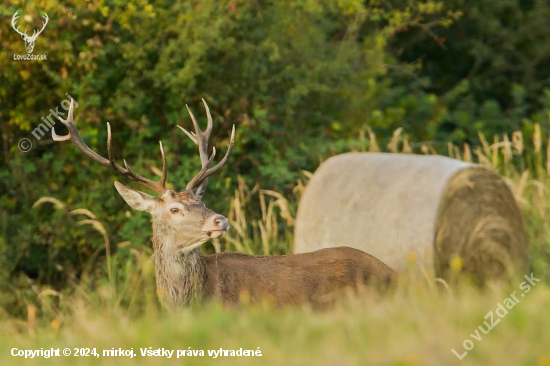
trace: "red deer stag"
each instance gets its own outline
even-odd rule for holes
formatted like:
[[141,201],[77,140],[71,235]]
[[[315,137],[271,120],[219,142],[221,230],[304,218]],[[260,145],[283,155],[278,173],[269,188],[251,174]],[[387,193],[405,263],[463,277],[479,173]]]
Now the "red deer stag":
[[219,299],[226,303],[237,303],[242,292],[247,292],[254,303],[266,298],[280,305],[310,303],[316,306],[323,306],[333,296],[326,296],[337,290],[375,284],[385,288],[390,284],[394,271],[377,259],[359,250],[346,247],[324,249],[309,253],[278,256],[257,256],[228,252],[203,256],[200,252],[200,245],[212,238],[221,238],[229,228],[227,218],[207,208],[201,200],[206,188],[209,176],[219,171],[229,158],[234,144],[235,129],[233,125],[228,151],[218,164],[210,168],[215,155],[215,147],[208,156],[208,143],[212,128],[212,118],[208,107],[203,98],[208,122],[206,130],[201,131],[195,118],[187,107],[196,131],[193,135],[178,125],[198,146],[202,169],[181,191],[173,191],[165,187],[167,176],[167,164],[161,142],[160,147],[163,163],[162,173],[159,181],[152,181],[134,172],[124,159],[124,168],[116,163],[111,143],[111,129],[107,122],[108,135],[107,140],[108,158],[101,157],[89,148],[80,137],[73,119],[73,104],[71,103],[67,120],[59,119],[70,130],[67,136],[58,136],[52,128],[52,136],[55,141],[71,140],[78,148],[93,160],[156,192],[159,196],[155,197],[115,182],[116,189],[127,203],[134,209],[148,212],[152,215],[153,245],[156,270],[157,293],[162,303],[169,308],[175,308],[207,298]]

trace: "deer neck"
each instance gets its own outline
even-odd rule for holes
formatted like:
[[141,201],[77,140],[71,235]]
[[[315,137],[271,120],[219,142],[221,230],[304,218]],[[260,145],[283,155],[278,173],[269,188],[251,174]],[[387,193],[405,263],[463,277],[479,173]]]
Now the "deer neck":
[[202,299],[205,277],[205,271],[200,252],[200,246],[195,245],[192,249],[180,249],[189,245],[186,242],[185,234],[174,230],[161,224],[153,222],[153,244],[155,263],[157,292],[161,302],[170,308],[177,308]]

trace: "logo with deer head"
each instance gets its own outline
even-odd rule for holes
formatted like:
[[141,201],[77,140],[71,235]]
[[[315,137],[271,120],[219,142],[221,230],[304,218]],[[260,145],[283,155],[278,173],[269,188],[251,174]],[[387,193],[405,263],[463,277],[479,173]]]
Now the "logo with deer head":
[[14,30],[21,35],[22,39],[24,40],[26,49],[29,54],[33,51],[36,39],[42,32],[46,26],[49,19],[46,13],[44,17],[45,21],[43,24],[42,29],[38,30],[34,30],[34,32],[31,37],[26,34],[27,30],[23,32],[19,31],[19,25],[16,29],[16,20],[19,16],[18,15],[18,10],[13,16],[11,24]]

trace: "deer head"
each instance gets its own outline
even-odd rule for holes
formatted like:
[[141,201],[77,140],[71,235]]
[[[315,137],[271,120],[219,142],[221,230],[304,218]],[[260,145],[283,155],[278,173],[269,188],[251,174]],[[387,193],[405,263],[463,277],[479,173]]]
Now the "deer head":
[[46,13],[44,17],[45,18],[45,22],[43,22],[43,26],[41,30],[37,31],[38,30],[34,30],[33,35],[29,37],[26,33],[27,29],[23,32],[19,32],[19,27],[18,25],[16,29],[16,23],[15,25],[16,20],[18,17],[18,11],[15,11],[17,12],[13,15],[11,24],[14,30],[21,35],[22,39],[24,40],[26,49],[28,53],[32,53],[35,43],[36,40],[39,34],[43,31],[47,24],[49,19]]
[[83,152],[93,160],[103,165],[110,167],[118,173],[156,192],[160,196],[156,197],[130,188],[116,181],[114,186],[126,202],[134,209],[149,212],[152,216],[155,250],[167,251],[173,254],[179,251],[187,252],[197,247],[211,238],[218,238],[224,235],[229,227],[227,219],[207,208],[201,200],[208,182],[208,177],[219,171],[227,161],[233,149],[234,141],[235,127],[233,127],[228,151],[220,162],[210,169],[210,165],[215,157],[216,149],[212,148],[212,154],[208,157],[208,142],[212,129],[212,119],[207,103],[203,100],[208,120],[206,131],[201,131],[195,118],[189,108],[187,107],[194,125],[195,133],[190,133],[178,125],[199,147],[199,151],[202,167],[195,177],[181,191],[174,191],[166,188],[167,172],[167,164],[162,144],[159,141],[163,165],[160,181],[152,181],[134,172],[124,159],[124,168],[116,163],[111,142],[111,128],[107,122],[108,135],[107,139],[108,153],[108,158],[102,157],[94,152],[84,143],[77,130],[73,117],[73,100],[70,106],[67,120],[59,119],[68,128],[69,132],[66,136],[58,136],[52,128],[52,138],[56,141],[70,140]]

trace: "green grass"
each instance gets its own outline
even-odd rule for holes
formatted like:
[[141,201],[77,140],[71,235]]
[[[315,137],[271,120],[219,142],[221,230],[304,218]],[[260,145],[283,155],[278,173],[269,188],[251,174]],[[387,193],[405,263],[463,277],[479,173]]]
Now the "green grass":
[[[550,351],[547,346],[550,335],[550,288],[540,282],[521,298],[518,282],[506,289],[478,291],[463,287],[460,295],[430,288],[425,280],[410,283],[381,298],[372,294],[356,299],[348,299],[329,311],[317,312],[307,308],[274,309],[267,304],[256,306],[244,305],[237,309],[226,309],[216,304],[182,310],[176,313],[162,312],[154,305],[140,315],[131,317],[123,307],[96,304],[91,308],[87,301],[73,299],[70,311],[59,328],[45,322],[36,326],[34,335],[29,335],[25,322],[7,321],[0,326],[0,365],[50,364],[55,365],[87,364],[94,365],[178,364],[195,365],[211,364],[234,365],[363,365],[367,364],[396,365],[468,365],[491,364],[514,365],[550,365]],[[454,348],[460,354],[464,352],[463,343],[485,321],[484,317],[489,311],[493,311],[515,290],[520,302],[514,306],[488,334],[479,333],[481,341],[473,340],[474,348],[460,361],[450,350]],[[26,359],[9,355],[13,347],[20,349],[61,348],[95,348],[101,357],[65,357]],[[177,360],[175,351],[171,359],[163,357],[141,357],[140,348],[177,350],[203,350],[206,356],[188,357]],[[262,357],[210,357],[207,350],[240,349],[256,350],[260,347]],[[138,357],[102,357],[103,349],[133,349]]]

